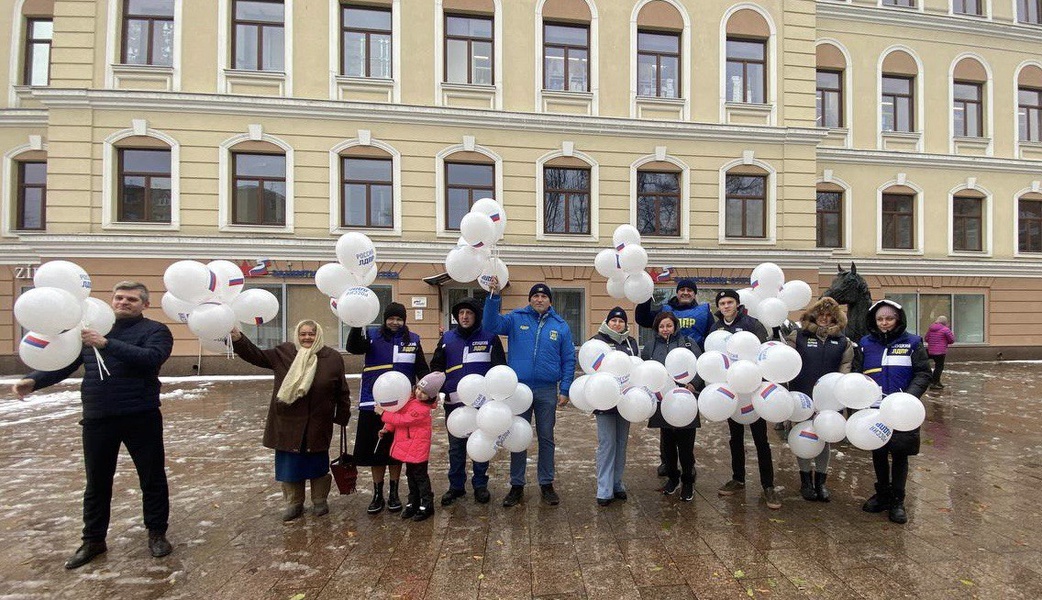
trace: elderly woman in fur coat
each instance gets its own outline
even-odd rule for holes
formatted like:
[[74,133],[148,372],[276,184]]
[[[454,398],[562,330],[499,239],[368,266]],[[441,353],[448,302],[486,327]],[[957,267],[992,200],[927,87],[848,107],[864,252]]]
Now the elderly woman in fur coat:
[[[808,308],[801,318],[801,329],[790,333],[786,340],[789,345],[795,348],[802,358],[802,369],[795,379],[789,383],[789,389],[811,396],[815,384],[821,376],[831,372],[850,373],[854,354],[854,345],[843,333],[847,324],[847,319],[839,304],[831,297],[823,297]],[[801,481],[801,494],[804,500],[829,502],[829,493],[825,486],[830,455],[830,445],[826,443],[821,453],[813,459],[798,458]]]

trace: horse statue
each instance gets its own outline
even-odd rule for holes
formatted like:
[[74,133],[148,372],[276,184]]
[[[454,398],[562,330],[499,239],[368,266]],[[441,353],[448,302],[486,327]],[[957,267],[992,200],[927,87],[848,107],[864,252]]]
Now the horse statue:
[[847,307],[847,313],[848,323],[844,334],[852,341],[856,343],[867,333],[865,322],[871,303],[871,293],[868,285],[864,278],[857,274],[856,266],[852,261],[850,270],[846,271],[838,264],[838,273],[828,289],[821,295],[833,298],[838,303]]

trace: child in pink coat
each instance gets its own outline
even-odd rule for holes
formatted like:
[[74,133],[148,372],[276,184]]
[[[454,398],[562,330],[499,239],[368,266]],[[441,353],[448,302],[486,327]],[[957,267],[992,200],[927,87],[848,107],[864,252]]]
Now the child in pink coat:
[[437,405],[438,393],[445,381],[445,374],[441,372],[431,372],[419,381],[407,403],[398,412],[385,412],[377,408],[385,425],[379,434],[381,439],[386,431],[395,433],[390,453],[391,457],[405,463],[409,493],[407,503],[402,513],[402,518],[423,521],[434,514],[434,497],[428,472],[428,464],[432,434],[432,411]]

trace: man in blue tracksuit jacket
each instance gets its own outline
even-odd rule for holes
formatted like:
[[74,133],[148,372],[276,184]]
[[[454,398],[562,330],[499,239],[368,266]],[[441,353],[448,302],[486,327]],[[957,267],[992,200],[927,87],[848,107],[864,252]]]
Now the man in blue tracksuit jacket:
[[[499,294],[498,280],[494,278],[490,286],[490,294],[484,306],[482,323],[485,329],[495,334],[508,336],[508,364],[516,373],[520,382],[529,386],[533,393],[533,406],[520,416],[530,421],[534,412],[538,446],[538,476],[543,502],[552,505],[559,504],[559,498],[553,487],[554,475],[554,430],[557,407],[566,403],[575,368],[575,355],[571,332],[565,320],[552,309],[552,290],[544,283],[535,284],[528,294],[529,305],[500,316],[502,298]],[[527,451],[511,454],[511,489],[502,504],[508,508],[522,502],[524,492]]]

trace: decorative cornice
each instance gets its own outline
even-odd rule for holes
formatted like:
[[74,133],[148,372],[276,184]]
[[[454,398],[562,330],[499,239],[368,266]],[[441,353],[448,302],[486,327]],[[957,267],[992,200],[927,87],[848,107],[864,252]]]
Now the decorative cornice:
[[934,259],[919,257],[900,258],[896,257],[885,257],[863,258],[847,256],[829,261],[820,270],[821,275],[835,276],[837,263],[847,268],[851,262],[855,263],[859,274],[887,276],[997,277],[1036,278],[1042,277],[1042,258],[1023,261],[983,259],[976,260],[966,259]]
[[907,33],[908,28],[925,29],[973,37],[984,36],[1027,42],[1036,47],[1042,34],[1042,28],[1028,24],[1000,22],[979,17],[911,11],[893,7],[883,7],[824,1],[817,1],[817,18],[829,18],[897,27],[901,30],[894,35],[911,40],[912,36]]
[[0,127],[31,126],[35,126],[46,127],[48,123],[48,111],[44,109],[0,109]]
[[844,149],[819,146],[817,150],[817,159],[821,161],[852,164],[869,164],[908,167],[913,166],[962,170],[971,169],[975,171],[985,170],[990,171],[1025,173],[1036,175],[1042,174],[1042,161],[1022,159],[923,153],[874,150]]

